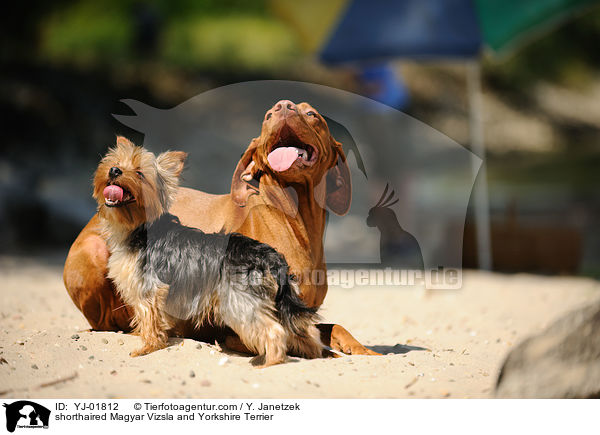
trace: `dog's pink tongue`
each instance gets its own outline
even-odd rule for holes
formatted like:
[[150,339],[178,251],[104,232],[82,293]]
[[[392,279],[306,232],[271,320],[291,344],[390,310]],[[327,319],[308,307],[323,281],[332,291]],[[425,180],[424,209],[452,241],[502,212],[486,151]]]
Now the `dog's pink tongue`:
[[122,201],[123,195],[123,190],[120,186],[114,185],[109,185],[104,189],[103,194],[105,198],[111,201]]
[[277,148],[270,153],[267,158],[270,165],[273,170],[280,172],[289,169],[298,157],[298,153],[297,148],[293,147],[281,147]]

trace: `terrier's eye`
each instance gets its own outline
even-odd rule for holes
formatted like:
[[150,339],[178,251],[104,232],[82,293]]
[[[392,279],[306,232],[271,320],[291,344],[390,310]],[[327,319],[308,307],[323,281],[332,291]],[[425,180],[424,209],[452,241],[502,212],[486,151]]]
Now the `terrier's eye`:
[[136,171],[136,173],[140,178],[144,178],[144,174],[140,171]]
[[268,113],[266,116],[266,120],[268,120],[272,117],[272,113]]
[[317,117],[316,113],[313,111],[309,111],[305,113],[307,114],[305,115],[310,116]]

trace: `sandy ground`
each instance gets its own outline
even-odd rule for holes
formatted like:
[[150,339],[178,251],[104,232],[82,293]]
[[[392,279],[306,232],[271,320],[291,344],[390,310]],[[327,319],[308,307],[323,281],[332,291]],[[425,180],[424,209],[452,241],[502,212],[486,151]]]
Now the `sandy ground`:
[[380,287],[331,288],[321,312],[326,321],[342,324],[366,345],[384,354],[380,357],[346,356],[337,359],[305,360],[294,358],[288,363],[265,369],[256,369],[250,365],[250,357],[231,353],[207,343],[173,339],[170,347],[147,356],[133,359],[127,353],[141,344],[138,337],[127,334],[85,331],[90,326],[72,303],[63,287],[61,257],[46,261],[0,256],[0,396],[5,397],[34,398],[131,398],[139,397],[184,398],[395,398],[399,397],[436,398],[493,398],[496,375],[508,351],[529,334],[539,331],[563,313],[600,297],[600,282],[581,278],[554,278],[525,275],[512,276],[465,271],[463,290],[426,293],[417,290]]

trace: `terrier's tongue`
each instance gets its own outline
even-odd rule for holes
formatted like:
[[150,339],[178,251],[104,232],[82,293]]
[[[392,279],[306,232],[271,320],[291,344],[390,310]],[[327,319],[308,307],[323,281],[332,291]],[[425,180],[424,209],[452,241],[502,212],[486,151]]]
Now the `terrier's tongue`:
[[115,201],[122,201],[123,197],[123,190],[120,186],[114,185],[109,185],[104,189],[103,194],[105,198],[106,199],[114,202]]
[[289,169],[298,157],[298,153],[297,148],[293,147],[281,147],[277,148],[270,153],[267,158],[270,165],[273,170],[280,172]]

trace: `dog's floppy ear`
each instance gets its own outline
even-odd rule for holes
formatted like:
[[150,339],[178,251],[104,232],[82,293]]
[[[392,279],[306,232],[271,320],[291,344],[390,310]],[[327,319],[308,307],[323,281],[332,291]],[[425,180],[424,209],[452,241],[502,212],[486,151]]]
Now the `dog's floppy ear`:
[[337,162],[328,172],[326,176],[327,187],[326,196],[326,203],[330,210],[336,214],[341,216],[347,213],[351,204],[352,190],[350,170],[347,164],[347,160],[341,144],[331,137],[332,145],[336,152]]
[[258,145],[259,138],[255,138],[251,142],[239,161],[236,167],[232,178],[231,187],[231,197],[234,203],[241,207],[245,206],[250,195],[258,194],[258,190],[255,187],[248,183],[253,177],[253,172],[255,165],[253,161],[254,154]]
[[184,168],[184,164],[187,157],[187,153],[180,151],[167,151],[169,152],[164,152],[157,156],[156,163],[160,171],[165,173],[171,176],[179,177]]

